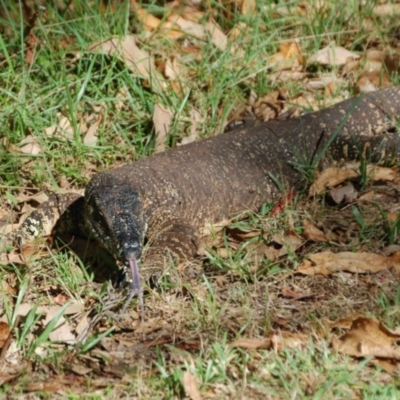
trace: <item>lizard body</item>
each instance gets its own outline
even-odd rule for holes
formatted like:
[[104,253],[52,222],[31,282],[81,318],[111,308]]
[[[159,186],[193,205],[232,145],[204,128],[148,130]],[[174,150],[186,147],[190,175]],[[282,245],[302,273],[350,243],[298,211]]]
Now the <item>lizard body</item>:
[[[394,161],[399,159],[400,140],[397,133],[386,131],[393,126],[393,119],[400,114],[400,87],[393,87],[342,102],[326,109],[284,121],[270,121],[243,128],[169,150],[121,167],[95,174],[87,186],[84,199],[77,195],[67,201],[61,201],[57,207],[57,215],[62,215],[64,210],[72,215],[78,215],[79,230],[88,232],[119,261],[130,266],[134,280],[132,294],[140,294],[137,262],[141,256],[145,237],[151,246],[144,256],[142,268],[148,267],[150,271],[159,270],[170,252],[177,261],[193,258],[197,250],[199,229],[207,222],[217,222],[243,210],[257,210],[265,202],[275,201],[281,194],[277,181],[287,188],[300,186],[302,174],[294,164],[315,161],[327,146],[328,150],[324,155],[324,160],[337,159],[354,159],[362,155],[368,159]],[[28,219],[14,235],[22,242],[32,236],[32,220],[36,223],[47,206],[43,204],[34,218]]]

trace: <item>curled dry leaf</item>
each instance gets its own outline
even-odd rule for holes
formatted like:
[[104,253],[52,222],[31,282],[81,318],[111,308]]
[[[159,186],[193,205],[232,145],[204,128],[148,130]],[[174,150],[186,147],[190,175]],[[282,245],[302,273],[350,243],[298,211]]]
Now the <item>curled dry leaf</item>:
[[31,155],[36,155],[41,153],[42,151],[39,143],[37,139],[37,138],[32,135],[28,135],[17,145],[9,144],[7,149],[11,153],[19,153]]
[[40,145],[36,137],[32,136],[33,135],[28,135],[26,138],[21,141],[19,151],[20,152],[25,154],[36,155],[42,152]]
[[[95,113],[91,114],[85,118],[87,121],[89,127],[86,132],[83,139],[83,143],[86,145],[95,146],[97,143],[97,132],[100,125],[103,119],[103,108],[101,105],[98,110],[95,110]],[[80,134],[84,133],[81,130]]]
[[217,223],[206,223],[205,226],[200,229],[200,237],[202,237],[214,235],[221,231],[232,223],[232,219],[225,219]]
[[[49,335],[49,339],[53,342],[57,342],[74,343],[76,339],[75,335],[72,331],[73,329],[69,322],[62,316],[58,320],[57,325]],[[56,309],[56,307],[52,307],[51,311],[47,313],[44,323],[47,325],[54,318],[59,309]]]
[[356,83],[356,87],[359,93],[366,93],[370,92],[375,91],[381,88],[386,88],[390,86],[390,78],[386,72],[376,71],[363,71],[360,75]]
[[400,360],[400,351],[395,345],[400,341],[400,334],[392,331],[385,327],[380,321],[364,317],[360,317],[354,320],[349,331],[339,338],[333,337],[332,344],[334,348],[341,353],[358,357],[370,357],[385,358]]
[[236,24],[233,28],[229,33],[229,38],[230,42],[232,42],[236,40],[239,36],[243,35],[246,31],[250,29],[246,23],[242,21],[240,21],[236,23]]
[[385,53],[383,50],[373,49],[369,49],[368,51],[367,49],[365,56],[365,60],[364,71],[368,72],[377,71],[381,71],[383,62],[385,57]]
[[36,392],[41,391],[39,392],[50,394],[58,392],[62,392],[65,388],[63,384],[55,380],[53,381],[48,382],[38,381],[29,383],[25,388],[26,392]]
[[[282,296],[291,299],[297,299],[304,298],[305,296],[298,293],[290,288],[286,287],[284,288],[282,288],[281,293]],[[308,297],[307,294],[306,297]]]
[[385,16],[389,16],[394,17],[392,16],[400,15],[400,4],[398,3],[395,4],[389,3],[385,4],[380,4],[374,7],[373,12],[376,16],[381,16],[379,17]]
[[324,48],[320,50],[310,57],[307,64],[313,63],[317,63],[323,65],[329,65],[338,66],[345,65],[348,59],[359,59],[360,57],[358,54],[351,52],[344,48],[340,46],[336,46],[331,44]]
[[221,50],[224,51],[227,47],[228,40],[226,36],[221,29],[218,24],[212,21],[208,22],[204,25],[191,20],[177,14],[170,14],[167,20],[186,34],[194,37],[201,40],[206,40],[209,35],[213,44]]
[[360,175],[352,169],[344,169],[333,167],[331,167],[324,170],[313,183],[309,190],[309,195],[313,196],[321,193],[327,188],[333,187],[341,183],[350,178],[354,178]]
[[189,136],[184,137],[179,144],[180,145],[184,145],[190,143],[194,141],[198,138],[200,131],[200,126],[203,119],[199,111],[193,108],[192,108],[190,113],[190,117],[191,123]]
[[147,11],[140,7],[139,5],[135,4],[135,12],[138,19],[142,24],[144,29],[151,32],[156,31],[161,33],[165,35],[171,39],[176,39],[182,37],[184,34],[180,31],[178,27],[170,22],[162,20],[154,16]]
[[400,245],[396,245],[392,244],[394,245],[389,245],[382,249],[382,253],[386,256],[390,256],[397,252],[400,252]]
[[182,76],[183,72],[183,66],[181,62],[178,57],[174,56],[175,57],[169,57],[165,63],[163,73],[164,75],[167,79],[172,81],[178,79],[179,81]]
[[268,65],[276,70],[293,70],[300,71],[302,68],[303,60],[302,53],[302,49],[300,45],[297,41],[293,41],[282,43],[279,47],[279,51],[273,55],[269,61],[268,60]]
[[333,253],[329,251],[309,255],[309,260],[305,260],[299,267],[296,272],[305,275],[312,275],[321,274],[326,276],[335,272],[344,271],[355,273],[375,273],[384,269],[394,268],[398,271],[400,271],[400,253],[398,252],[389,257],[386,257],[378,254],[362,252],[356,253],[349,252]]
[[344,199],[346,203],[351,203],[355,201],[358,197],[358,193],[353,186],[350,181],[348,184],[339,188],[333,188],[329,193],[331,197],[335,202],[336,204],[340,204]]
[[314,224],[307,220],[304,220],[303,225],[304,231],[303,233],[305,237],[309,240],[311,240],[317,242],[328,242],[328,240],[324,233],[324,232],[317,228]]
[[338,86],[343,85],[345,84],[345,80],[334,76],[320,76],[322,77],[315,78],[308,80],[306,84],[306,88],[309,90],[319,90],[324,89],[329,86],[335,85]]
[[273,347],[276,352],[282,351],[282,350],[287,348],[292,349],[299,349],[303,348],[308,345],[309,341],[309,335],[298,333],[294,333],[282,331],[280,334],[273,334],[271,337],[271,342]]
[[185,371],[183,374],[182,381],[183,386],[187,395],[188,396],[189,396],[191,400],[201,400],[202,398],[199,390],[196,376],[189,371]]
[[370,164],[368,164],[366,172],[367,172],[367,176],[374,181],[384,180],[385,181],[394,181],[397,175],[397,170],[395,167],[393,168],[382,167]]
[[87,367],[76,361],[70,365],[71,371],[77,374],[78,375],[84,376],[89,374],[93,369],[94,368]]
[[237,347],[247,349],[269,349],[271,346],[271,340],[269,339],[255,339],[245,338],[241,338],[229,344],[232,347]]
[[[51,341],[64,342],[71,342],[75,340],[75,336],[72,332],[72,328],[68,321],[62,316],[58,321],[57,325],[51,333],[49,337]],[[55,315],[57,314],[61,307],[59,306],[39,306],[36,311],[36,314],[44,314],[45,316],[44,324],[48,324]],[[72,303],[64,310],[64,315],[72,315],[77,314],[82,312],[84,307],[82,303]],[[25,316],[30,312],[34,305],[34,304],[23,303],[18,307],[17,311],[18,315]]]
[[[331,167],[324,169],[310,187],[309,191],[309,195],[312,196],[322,193],[325,189],[334,187],[348,179],[358,177],[361,175],[359,171],[359,163],[355,163],[343,168]],[[366,168],[367,177],[373,181],[377,181],[381,180],[388,181],[393,181],[397,175],[397,169],[377,166],[376,165],[368,164]]]
[[94,52],[101,53],[116,57],[123,62],[133,73],[137,74],[150,81],[154,89],[154,85],[157,84],[156,89],[160,87],[163,88],[165,85],[160,76],[156,68],[153,60],[147,52],[139,48],[136,44],[136,37],[133,35],[128,35],[122,39],[120,38],[113,38],[91,45],[88,50]]
[[302,239],[296,235],[290,234],[286,236],[275,235],[269,245],[263,244],[257,249],[258,254],[261,254],[261,251],[266,258],[271,261],[275,261],[279,258],[285,255],[290,251],[293,252],[303,244],[303,239]]
[[48,201],[49,197],[45,192],[41,191],[31,195],[24,195],[22,194],[18,196],[18,202],[20,203],[34,200],[33,201],[39,204],[41,204],[47,201]]
[[284,99],[280,91],[275,91],[257,99],[252,106],[252,110],[256,118],[260,120],[265,121],[276,119],[283,109],[284,105]]
[[173,116],[172,110],[160,104],[156,104],[154,108],[153,118],[153,122],[155,129],[156,139],[155,148],[155,152],[163,152],[166,148],[166,140],[169,130]]
[[242,16],[243,15],[254,15],[256,8],[256,1],[254,0],[242,0],[241,9]]
[[[280,82],[281,83],[285,83],[285,84],[289,81],[302,81],[304,84],[308,74],[307,72],[296,71],[284,70],[280,70],[282,71],[277,71],[274,73],[269,74],[268,78],[270,79],[272,83]],[[307,87],[307,84],[304,85]]]
[[90,323],[86,313],[85,314],[81,316],[80,320],[75,328],[75,331],[79,337],[81,337],[85,335],[88,331],[90,327]]
[[9,336],[10,332],[10,328],[7,322],[0,322],[0,349],[3,348],[4,345]]
[[213,21],[211,21],[206,23],[206,28],[211,37],[212,43],[222,51],[226,50],[228,42],[228,38],[227,37],[223,32],[217,23]]
[[[65,137],[69,139],[72,139],[74,135],[74,130],[72,125],[68,118],[59,113],[58,116],[58,122],[55,124],[45,129],[44,131],[47,136],[53,136],[57,134],[63,137]],[[87,131],[83,125],[80,125],[79,128],[83,127],[82,128],[83,131]]]

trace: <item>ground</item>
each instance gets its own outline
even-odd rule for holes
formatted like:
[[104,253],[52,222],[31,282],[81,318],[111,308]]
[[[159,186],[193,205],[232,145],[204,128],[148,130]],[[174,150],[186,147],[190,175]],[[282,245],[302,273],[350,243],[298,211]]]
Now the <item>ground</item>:
[[[21,250],[9,248],[1,255],[0,381],[2,398],[139,398],[288,399],[399,398],[398,350],[400,311],[398,227],[400,179],[396,165],[386,164],[378,170],[367,166],[369,160],[359,160],[360,164],[334,167],[353,171],[348,177],[315,194],[309,187],[321,177],[321,170],[305,170],[303,189],[295,194],[283,187],[281,202],[264,205],[258,213],[245,212],[214,228],[203,239],[196,259],[189,263],[167,266],[161,288],[145,290],[145,319],[141,321],[137,301],[122,316],[118,311],[124,294],[112,287],[117,272],[113,260],[93,243],[76,238],[42,240]],[[0,233],[10,231],[51,193],[81,191],[95,172],[108,169],[188,142],[219,133],[246,118],[268,119],[285,118],[320,109],[355,95],[399,83],[399,3],[321,2],[204,2],[147,3],[79,0],[71,2],[23,2],[0,9],[0,126]],[[338,176],[337,169],[326,172]]]

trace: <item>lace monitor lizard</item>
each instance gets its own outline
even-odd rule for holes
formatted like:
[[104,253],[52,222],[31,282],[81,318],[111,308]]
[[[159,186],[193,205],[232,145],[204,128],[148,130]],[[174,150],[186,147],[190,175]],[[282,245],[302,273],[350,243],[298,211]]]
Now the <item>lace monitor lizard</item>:
[[[357,98],[344,101],[326,109],[288,120],[264,122],[172,149],[124,166],[95,174],[86,187],[85,196],[71,195],[55,195],[37,209],[9,238],[22,244],[43,233],[50,234],[59,218],[64,229],[74,230],[79,234],[89,233],[122,264],[128,266],[133,277],[127,305],[134,295],[138,295],[143,311],[143,303],[140,285],[138,261],[143,258],[140,269],[141,274],[148,268],[146,275],[162,269],[165,257],[172,254],[175,260],[193,259],[197,249],[199,229],[207,222],[217,222],[234,213],[245,210],[257,210],[264,202],[276,200],[281,195],[276,180],[288,187],[297,187],[301,182],[301,173],[295,168],[295,163],[315,160],[328,145],[323,159],[353,159],[362,154],[375,160],[398,161],[400,140],[396,132],[387,130],[394,126],[394,118],[400,114],[400,86],[366,94]],[[145,237],[149,243],[148,251],[142,255],[142,248]]]

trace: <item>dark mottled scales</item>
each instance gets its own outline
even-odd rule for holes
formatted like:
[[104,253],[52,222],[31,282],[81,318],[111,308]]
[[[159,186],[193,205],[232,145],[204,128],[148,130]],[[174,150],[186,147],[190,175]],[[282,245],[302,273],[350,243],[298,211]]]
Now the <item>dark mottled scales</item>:
[[300,184],[300,173],[292,166],[294,162],[301,162],[315,158],[345,120],[342,128],[330,147],[325,159],[353,159],[362,154],[375,160],[387,160],[398,159],[399,139],[397,133],[387,133],[386,129],[393,126],[393,118],[400,114],[400,87],[394,87],[345,101],[324,110],[284,121],[274,121],[262,123],[176,148],[119,168],[96,174],[88,184],[85,194],[85,204],[78,217],[94,235],[119,261],[124,262],[130,258],[141,256],[141,247],[145,234],[151,246],[144,256],[142,268],[146,266],[160,268],[168,249],[177,260],[191,259],[197,250],[197,232],[206,222],[219,221],[234,213],[248,209],[257,210],[264,202],[276,200],[281,193],[271,177],[271,173],[287,188]]

